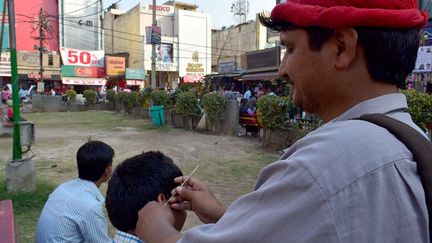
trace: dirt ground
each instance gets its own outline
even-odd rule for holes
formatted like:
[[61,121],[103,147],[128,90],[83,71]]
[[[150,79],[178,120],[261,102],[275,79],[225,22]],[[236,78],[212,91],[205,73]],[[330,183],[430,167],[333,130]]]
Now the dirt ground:
[[[150,120],[133,119],[117,113],[94,111],[75,113],[25,113],[26,118],[35,122],[36,126],[36,141],[31,150],[35,156],[33,160],[37,168],[37,178],[57,185],[77,176],[75,159],[76,151],[90,136],[92,140],[101,140],[112,146],[116,153],[114,166],[125,159],[143,151],[160,150],[173,159],[183,171],[184,174],[189,174],[198,163],[200,167],[194,176],[206,181],[217,197],[224,205],[228,205],[238,197],[252,189],[259,170],[267,164],[277,159],[277,153],[263,150],[259,141],[253,137],[238,137],[206,134],[170,128],[154,129],[150,124]],[[4,171],[4,165],[12,157],[12,138],[3,136],[0,140],[0,170]],[[184,230],[201,223],[193,214],[189,214]],[[106,192],[106,183],[101,188],[102,193]]]

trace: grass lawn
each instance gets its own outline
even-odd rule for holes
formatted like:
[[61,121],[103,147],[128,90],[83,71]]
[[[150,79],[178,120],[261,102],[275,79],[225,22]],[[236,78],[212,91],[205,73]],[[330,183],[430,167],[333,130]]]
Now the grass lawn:
[[[277,160],[277,154],[262,149],[259,142],[255,138],[235,137],[197,133],[168,127],[162,128],[156,128],[152,126],[150,120],[131,118],[119,113],[104,111],[89,111],[85,112],[41,113],[24,113],[24,118],[35,123],[36,143],[31,147],[35,155],[34,160],[37,171],[37,191],[30,193],[7,194],[5,178],[0,175],[0,200],[12,198],[13,202],[16,223],[20,242],[34,242],[35,229],[41,211],[50,193],[61,183],[77,177],[75,157],[77,149],[90,137],[95,140],[104,141],[114,148],[116,154],[113,162],[114,166],[125,159],[144,151],[159,150],[172,158],[185,174],[189,174],[198,163],[200,167],[194,175],[206,182],[217,197],[224,205],[228,205],[241,195],[252,190],[254,184],[259,171],[268,164]],[[12,154],[12,138],[0,138],[0,171]],[[186,220],[185,229],[201,224],[196,217],[192,216]],[[106,190],[106,183],[100,189],[104,195]],[[110,236],[115,230],[110,225]]]
[[7,193],[6,182],[5,177],[0,177],[0,199],[11,199],[13,203],[13,207],[14,211],[15,221],[18,231],[19,241],[24,243],[29,242],[34,242],[34,237],[37,220],[44,205],[50,193],[54,190],[55,186],[51,184],[44,182],[38,182],[35,192],[25,193]]

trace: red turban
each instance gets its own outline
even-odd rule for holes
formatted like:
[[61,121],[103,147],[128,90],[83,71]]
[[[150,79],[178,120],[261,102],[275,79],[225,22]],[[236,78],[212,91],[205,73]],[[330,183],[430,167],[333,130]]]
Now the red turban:
[[417,0],[287,0],[287,2],[279,4],[272,10],[271,19],[275,21],[286,21],[301,27],[312,26],[323,27],[333,29],[347,27],[360,27],[358,26],[371,27],[400,28],[421,28],[428,22],[428,16],[426,12],[418,10],[418,4]]

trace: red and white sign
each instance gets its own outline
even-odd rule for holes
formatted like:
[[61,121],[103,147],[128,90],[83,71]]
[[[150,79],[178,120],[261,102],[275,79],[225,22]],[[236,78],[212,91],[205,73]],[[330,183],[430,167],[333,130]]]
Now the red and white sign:
[[[169,5],[156,5],[156,13],[159,15],[173,15],[174,13],[174,7]],[[151,4],[144,4],[142,7],[142,12],[148,13],[152,13],[153,9],[153,5]]]
[[96,51],[92,51],[82,50],[67,48],[60,48],[60,51],[62,59],[64,65],[83,66],[101,67],[105,67],[105,59],[104,61],[105,52],[104,50]]
[[129,86],[145,86],[145,81],[141,80],[126,80],[126,85]]
[[183,81],[184,83],[188,83],[201,82],[203,80],[204,76],[195,76],[187,75],[183,77]]
[[94,78],[100,78],[105,76],[105,69],[100,67],[75,67],[74,74],[75,72],[75,76],[79,77]]
[[97,79],[83,78],[71,79],[67,78],[69,79],[62,79],[62,83],[64,84],[71,85],[89,85],[98,86],[102,86],[106,85],[107,80],[105,79]]

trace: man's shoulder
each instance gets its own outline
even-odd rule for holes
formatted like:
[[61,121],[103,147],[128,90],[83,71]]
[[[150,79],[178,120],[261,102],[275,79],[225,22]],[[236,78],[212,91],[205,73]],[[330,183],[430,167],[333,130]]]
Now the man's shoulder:
[[304,168],[321,187],[327,196],[331,195],[353,182],[359,180],[374,171],[383,169],[387,165],[399,161],[406,163],[412,163],[412,156],[410,152],[404,145],[385,129],[368,122],[356,120],[349,120],[331,123],[324,126],[311,133],[304,138],[300,140],[287,151],[286,160],[289,164],[294,161]]

